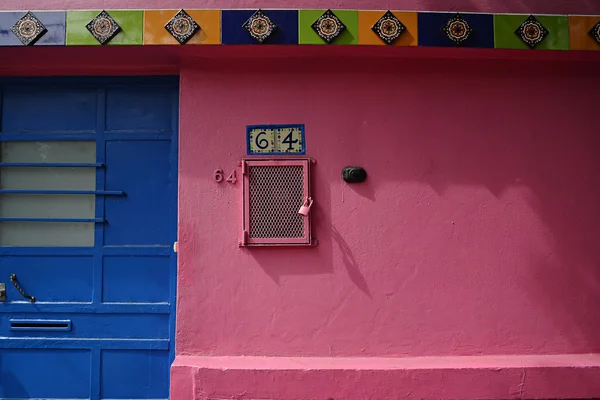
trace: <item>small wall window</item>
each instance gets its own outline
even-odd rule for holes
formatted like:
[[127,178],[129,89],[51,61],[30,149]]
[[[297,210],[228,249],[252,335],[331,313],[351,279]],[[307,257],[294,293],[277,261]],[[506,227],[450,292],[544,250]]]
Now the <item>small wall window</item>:
[[304,215],[299,213],[300,208],[311,198],[310,189],[310,159],[299,159],[285,160],[243,160],[244,225],[242,245],[246,246],[269,245],[311,245],[310,214]]

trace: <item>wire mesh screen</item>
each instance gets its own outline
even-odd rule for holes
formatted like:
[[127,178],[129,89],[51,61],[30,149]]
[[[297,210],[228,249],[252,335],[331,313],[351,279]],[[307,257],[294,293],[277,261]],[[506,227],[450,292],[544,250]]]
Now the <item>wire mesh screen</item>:
[[297,212],[304,202],[304,172],[302,166],[250,166],[249,171],[249,215],[250,219],[249,238],[265,239],[270,238],[304,238],[304,217]]

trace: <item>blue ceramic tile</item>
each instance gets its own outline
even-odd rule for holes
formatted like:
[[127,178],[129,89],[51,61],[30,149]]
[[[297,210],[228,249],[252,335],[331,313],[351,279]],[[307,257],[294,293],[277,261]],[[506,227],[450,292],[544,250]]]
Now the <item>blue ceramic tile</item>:
[[460,15],[468,24],[472,31],[468,38],[462,44],[458,45],[448,38],[442,29],[446,24],[457,13],[418,13],[418,38],[419,46],[458,47],[494,48],[494,23],[492,14],[477,14],[461,13]]
[[[66,12],[39,12],[33,11],[33,13],[48,30],[35,44],[35,46],[44,45],[65,45],[66,21]],[[26,10],[22,12],[0,12],[0,46],[24,46],[11,30],[11,28],[19,18],[26,14]]]
[[[256,40],[251,37],[247,30],[244,29],[243,25],[257,10],[223,10],[221,14],[222,15],[221,32],[223,44],[259,44]],[[277,26],[273,33],[267,38],[263,44],[298,44],[298,10],[262,10]]]

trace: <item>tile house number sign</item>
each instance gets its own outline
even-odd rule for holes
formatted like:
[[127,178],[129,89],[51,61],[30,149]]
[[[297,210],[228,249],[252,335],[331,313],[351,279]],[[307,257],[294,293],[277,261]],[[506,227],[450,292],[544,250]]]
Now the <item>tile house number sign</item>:
[[306,153],[305,134],[305,126],[297,123],[296,125],[251,125],[246,127],[247,155],[303,155]]

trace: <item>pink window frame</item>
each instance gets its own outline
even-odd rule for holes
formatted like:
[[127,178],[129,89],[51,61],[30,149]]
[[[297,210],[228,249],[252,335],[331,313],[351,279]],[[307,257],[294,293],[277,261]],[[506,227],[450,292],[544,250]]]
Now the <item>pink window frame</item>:
[[302,246],[311,245],[311,213],[306,218],[306,222],[304,225],[304,234],[302,238],[250,238],[249,234],[250,228],[250,196],[249,175],[247,168],[255,166],[280,166],[284,167],[291,166],[303,166],[303,190],[306,198],[311,196],[310,191],[310,169],[311,159],[252,159],[254,160],[242,159],[243,188],[243,237],[240,244],[243,246]]

